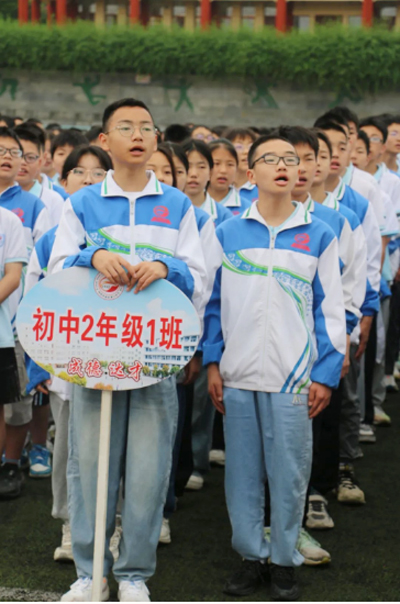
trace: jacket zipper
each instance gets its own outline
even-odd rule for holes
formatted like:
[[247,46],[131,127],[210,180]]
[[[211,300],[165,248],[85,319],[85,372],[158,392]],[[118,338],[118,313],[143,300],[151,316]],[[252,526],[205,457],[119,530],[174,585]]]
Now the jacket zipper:
[[275,248],[275,244],[277,233],[272,235],[269,226],[268,228],[270,239],[270,243],[269,247],[270,253],[270,258],[268,268],[267,284],[268,284],[267,298],[266,311],[267,315],[266,317],[264,337],[264,351],[261,376],[263,375],[267,369],[266,363],[267,359],[267,352],[268,336],[269,318],[270,314],[269,309],[271,292],[271,288],[273,273],[273,253]]
[[129,200],[130,206],[130,237],[131,241],[130,242],[130,263],[133,265],[135,262],[135,200]]

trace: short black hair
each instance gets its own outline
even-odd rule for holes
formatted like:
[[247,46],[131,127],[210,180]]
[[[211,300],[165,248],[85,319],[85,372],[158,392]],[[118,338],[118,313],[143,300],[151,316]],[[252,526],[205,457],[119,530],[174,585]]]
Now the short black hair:
[[281,136],[290,142],[294,146],[302,144],[307,145],[312,149],[317,158],[319,150],[319,145],[318,138],[314,132],[310,129],[300,126],[280,126],[277,130],[280,136]]
[[81,132],[76,129],[67,129],[69,130],[64,130],[57,135],[52,142],[51,147],[51,156],[53,157],[55,152],[58,148],[63,146],[68,145],[74,148],[87,143],[87,139]]
[[254,166],[254,157],[257,150],[259,146],[270,141],[276,140],[280,140],[292,144],[289,140],[279,134],[280,133],[276,130],[268,135],[263,135],[256,139],[253,143],[249,151],[248,160],[249,167],[251,170]]
[[97,139],[102,132],[102,128],[101,126],[97,126],[95,125],[90,128],[85,134],[85,136],[89,142],[90,143],[91,143]]
[[359,130],[358,133],[358,139],[363,141],[366,147],[367,153],[368,155],[370,152],[370,143],[369,139],[367,135],[363,130]]
[[18,137],[22,141],[28,141],[34,144],[37,148],[40,153],[44,149],[44,132],[43,134],[43,138],[40,137],[39,132],[40,128],[31,124],[24,123],[15,127],[14,130]]
[[383,143],[385,143],[387,139],[388,135],[388,128],[384,121],[375,116],[371,116],[362,120],[360,123],[360,129],[364,127],[365,126],[372,126],[374,127],[380,131],[382,135]]
[[176,143],[174,143],[169,141],[165,143],[170,149],[172,154],[172,155],[177,157],[184,166],[187,173],[189,169],[189,164],[187,156],[182,146]]
[[24,122],[27,124],[32,125],[32,124],[36,126],[41,128],[42,127],[38,125],[43,123],[42,122],[42,121],[38,119],[34,118],[29,118]]
[[57,130],[62,130],[62,126],[58,123],[54,122],[53,123],[49,123],[45,128],[46,131]]
[[319,122],[319,120],[327,120],[333,122],[335,122],[341,126],[346,128],[349,129],[349,125],[348,121],[342,114],[338,113],[336,113],[333,109],[331,110],[330,110],[324,114],[319,118],[317,120],[314,126],[317,126],[317,122]]
[[247,137],[250,137],[254,143],[257,139],[257,135],[252,129],[248,128],[233,127],[228,129],[223,133],[223,137],[227,139],[232,142],[234,140],[238,138],[243,139]]
[[352,110],[345,106],[336,106],[328,112],[328,116],[333,116],[340,117],[345,120],[348,124],[351,122],[355,124],[358,131],[359,127],[359,119],[356,113],[352,111]]
[[196,151],[206,159],[209,165],[210,169],[212,169],[214,164],[211,151],[208,144],[201,140],[195,139],[187,139],[182,145],[183,148],[186,154],[189,154],[191,152]]
[[218,125],[211,128],[212,132],[217,135],[218,138],[222,138],[223,137],[223,133],[227,130],[228,127],[225,125]]
[[86,155],[92,155],[98,159],[103,169],[107,171],[113,169],[112,161],[108,153],[99,147],[87,144],[77,146],[67,157],[62,170],[61,180],[66,180],[70,171],[77,167],[81,158]]
[[392,123],[400,124],[400,115],[398,114],[397,114],[384,113],[379,115],[375,116],[383,122],[388,128]]
[[18,145],[21,151],[23,152],[23,148],[19,138],[13,128],[5,127],[0,127],[0,138],[12,138]]
[[180,124],[171,124],[165,129],[164,134],[164,142],[170,142],[179,144],[186,140],[186,139],[190,137],[191,130],[187,126]]
[[312,130],[316,135],[319,140],[321,140],[327,145],[329,152],[330,157],[332,157],[333,153],[332,147],[331,143],[329,139],[323,131],[318,129],[319,128],[313,128]]
[[13,128],[15,124],[14,123],[14,118],[4,115],[0,115],[0,121],[4,121],[6,124],[8,128]]
[[168,161],[171,169],[172,174],[173,182],[172,186],[175,188],[177,187],[177,180],[175,166],[173,160],[173,155],[171,149],[167,143],[160,143],[157,147],[157,151],[161,152],[165,157]]
[[318,118],[314,124],[314,128],[318,128],[320,130],[325,131],[330,130],[334,130],[341,133],[345,135],[346,139],[348,139],[347,133],[341,125],[337,121],[326,118],[323,116]]
[[215,150],[221,148],[223,148],[229,152],[236,163],[238,165],[239,161],[236,149],[235,148],[231,142],[227,139],[223,138],[220,138],[213,141],[208,144],[210,151],[211,149],[211,153]]
[[125,107],[139,107],[145,109],[149,114],[153,122],[154,122],[152,115],[149,109],[145,103],[139,100],[129,97],[114,102],[107,106],[103,113],[102,128],[103,132],[106,133],[108,128],[108,124],[110,119],[115,112],[119,109]]

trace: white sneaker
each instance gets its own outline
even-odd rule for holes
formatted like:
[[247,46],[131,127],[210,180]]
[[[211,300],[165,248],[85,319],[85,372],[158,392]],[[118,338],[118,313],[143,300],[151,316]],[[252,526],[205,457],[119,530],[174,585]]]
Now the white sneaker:
[[168,544],[172,543],[171,542],[171,532],[170,527],[169,520],[163,517],[162,524],[159,540],[159,543]]
[[313,566],[316,565],[320,565],[330,563],[331,559],[331,555],[325,550],[321,546],[309,533],[302,528],[299,535],[298,541],[296,546],[298,551],[304,556],[304,564]]
[[192,474],[189,479],[185,487],[185,489],[190,490],[195,490],[195,491],[199,490],[203,487],[204,483],[204,481],[203,477],[195,474]]
[[359,433],[359,442],[362,443],[376,443],[376,436],[373,428],[371,425],[362,423],[360,426]]
[[210,463],[212,463],[221,466],[225,466],[225,451],[221,450],[214,450],[214,449],[210,451],[209,458]]
[[114,533],[112,537],[111,536],[110,544],[109,548],[113,556],[115,562],[118,560],[119,556],[119,547],[122,535],[122,528],[120,525],[116,525]]
[[339,472],[339,482],[337,490],[337,498],[340,503],[356,505],[361,505],[365,504],[365,495],[359,486],[355,478],[353,468],[351,464],[346,464],[340,463]]
[[386,390],[390,392],[398,392],[399,388],[397,384],[395,379],[395,375],[387,375],[386,374],[385,379]]
[[[74,583],[70,586],[70,590],[61,597],[61,602],[88,602],[92,601],[92,582],[93,584],[92,578],[86,577],[79,579]],[[102,592],[101,601],[108,601],[110,596],[108,584],[106,577],[103,580],[103,587]]]
[[329,529],[334,528],[334,523],[327,510],[327,501],[321,494],[317,493],[309,496],[308,503],[306,526],[311,529]]
[[395,380],[400,380],[400,366],[397,362],[395,365],[393,376]]
[[118,598],[120,602],[149,602],[150,600],[149,595],[150,593],[144,581],[140,580],[135,581],[122,581],[119,583]]
[[374,425],[381,426],[390,426],[391,424],[391,417],[386,414],[381,406],[375,406],[374,409]]
[[72,544],[71,539],[71,535],[70,526],[69,522],[65,522],[62,527],[62,535],[61,546],[57,547],[54,553],[54,561],[73,561]]

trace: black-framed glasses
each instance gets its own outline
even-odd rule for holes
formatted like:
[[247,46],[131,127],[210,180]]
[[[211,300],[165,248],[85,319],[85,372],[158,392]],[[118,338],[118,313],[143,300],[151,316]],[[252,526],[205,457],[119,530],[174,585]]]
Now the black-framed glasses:
[[23,153],[21,149],[15,148],[6,148],[2,146],[0,146],[0,157],[1,157],[5,156],[7,152],[9,152],[11,157],[15,158],[19,158],[22,157]]
[[101,181],[105,178],[106,172],[105,170],[100,168],[86,169],[79,167],[77,167],[70,171],[70,173],[80,180],[84,180],[87,174],[89,173],[93,181]]
[[297,155],[289,156],[279,156],[270,153],[266,153],[258,158],[253,163],[253,168],[256,164],[262,160],[265,164],[270,165],[278,165],[282,159],[285,166],[290,167],[298,166],[300,163],[300,159]]
[[154,127],[150,124],[144,124],[140,126],[128,124],[120,124],[113,128],[104,134],[108,134],[113,131],[117,130],[122,136],[127,138],[132,136],[138,127],[143,137],[150,137],[155,135],[156,131]]
[[36,154],[30,153],[26,153],[28,154],[23,154],[23,158],[26,163],[28,164],[32,164],[39,159],[40,156]]

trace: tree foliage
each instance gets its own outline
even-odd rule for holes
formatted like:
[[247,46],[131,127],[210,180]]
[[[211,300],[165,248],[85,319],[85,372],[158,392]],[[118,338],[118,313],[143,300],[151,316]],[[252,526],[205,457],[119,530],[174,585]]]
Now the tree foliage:
[[400,85],[400,33],[378,27],[370,29],[329,26],[316,27],[315,32],[293,32],[283,35],[271,28],[256,32],[212,28],[207,31],[189,32],[179,28],[168,30],[158,26],[147,28],[139,27],[112,27],[100,29],[85,21],[60,27],[29,24],[22,26],[10,21],[0,21],[0,69],[43,71],[149,74],[154,78],[162,78],[200,76],[213,79],[246,78],[272,86],[279,85],[289,86],[295,89],[320,89],[347,93],[355,97],[361,93],[383,91],[397,91]]

